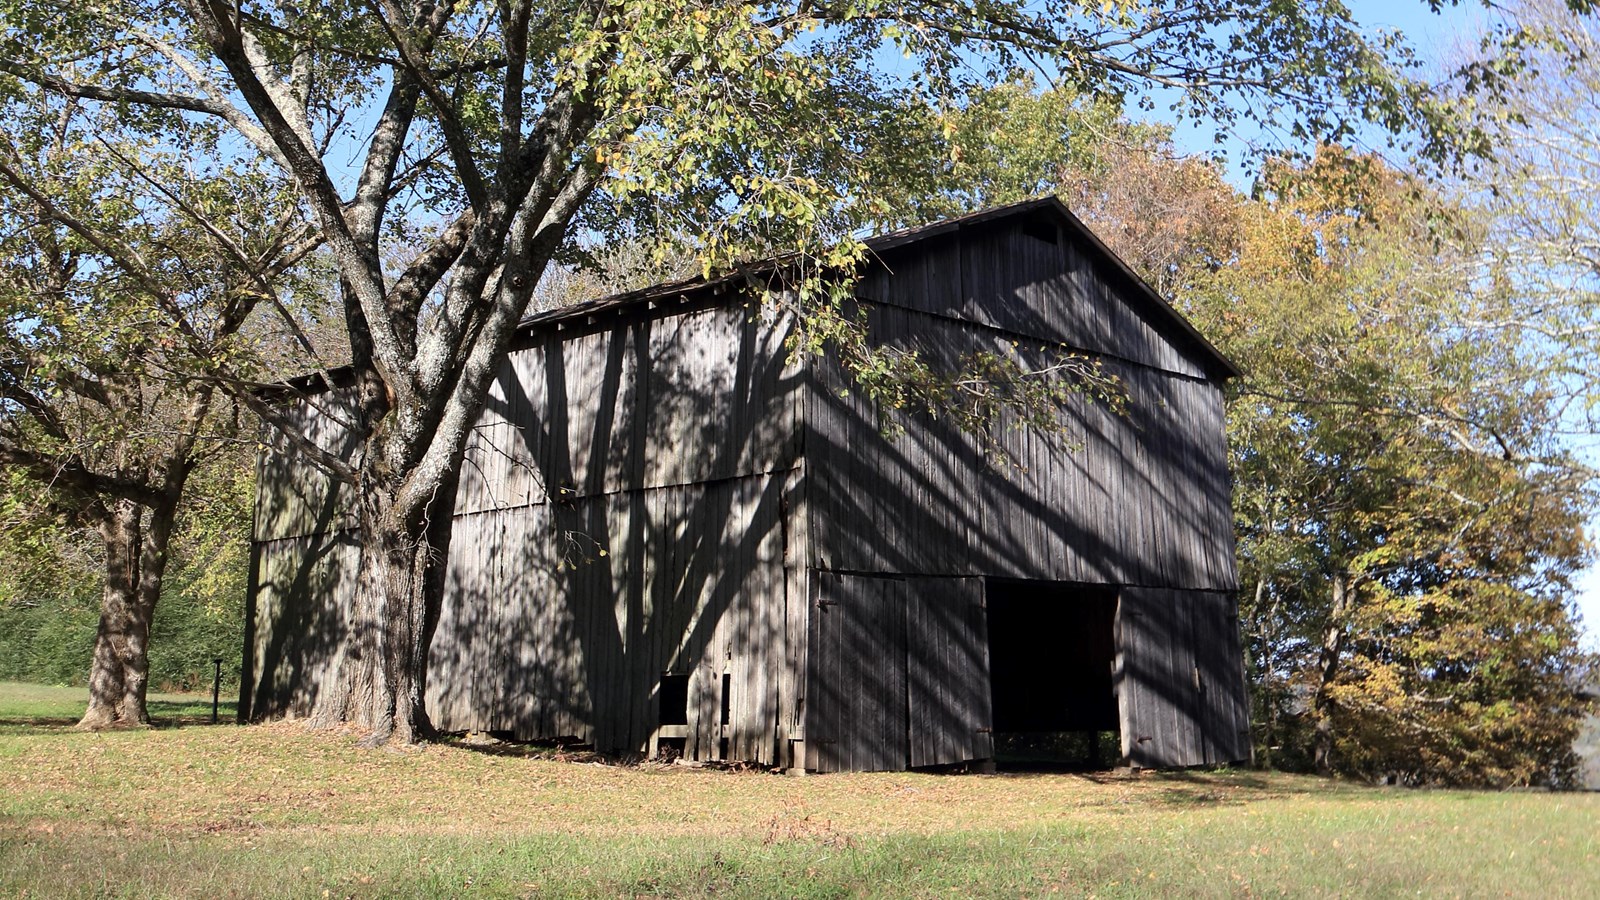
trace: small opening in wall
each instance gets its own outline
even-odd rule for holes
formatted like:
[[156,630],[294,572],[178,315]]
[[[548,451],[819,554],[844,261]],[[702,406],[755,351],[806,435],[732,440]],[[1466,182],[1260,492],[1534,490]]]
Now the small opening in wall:
[[688,705],[688,674],[665,673],[661,677],[659,688],[659,708],[658,725],[686,725],[688,721],[687,713]]
[[685,738],[661,738],[658,744],[657,759],[663,763],[685,758],[687,741]]
[[722,677],[721,707],[720,716],[720,724],[725,725],[730,724],[731,704],[731,673],[724,673]]
[[1024,222],[1021,228],[1022,233],[1027,236],[1054,245],[1058,242],[1057,229],[1053,222],[1040,219]]

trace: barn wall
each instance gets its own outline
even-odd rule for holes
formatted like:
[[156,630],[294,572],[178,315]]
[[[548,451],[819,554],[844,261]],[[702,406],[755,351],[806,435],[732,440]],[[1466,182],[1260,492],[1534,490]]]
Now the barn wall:
[[1029,337],[1189,376],[1202,377],[1206,371],[1180,330],[1097,251],[1083,246],[1052,216],[1043,216],[1031,222],[1012,220],[985,227],[963,229],[885,253],[880,264],[866,273],[856,295],[877,303],[987,326],[1018,336]]
[[785,568],[785,559],[802,560],[803,519],[798,518],[800,373],[788,365],[783,330],[759,308],[733,305],[665,317],[596,322],[511,354],[467,449],[448,574],[448,598],[432,647],[429,710],[443,729],[506,730],[526,739],[573,736],[608,750],[647,750],[656,731],[662,674],[689,676],[688,724],[682,728],[690,758],[787,762],[788,741],[799,736],[800,647],[805,627],[803,569]]
[[[360,554],[354,532],[355,518],[352,491],[302,459],[279,430],[266,427],[258,463],[241,696],[241,718],[308,714],[343,637],[345,625],[342,611],[353,595]],[[301,435],[323,450],[347,459],[351,446],[347,399],[336,391],[305,398],[280,410]]]
[[344,605],[353,597],[361,552],[351,531],[337,532],[290,537],[257,543],[252,547],[252,587],[248,609],[244,671],[241,690],[241,717],[246,719],[309,713],[345,635]]
[[[283,539],[328,533],[355,526],[353,491],[303,459],[279,428],[263,428],[263,450],[258,460],[253,538],[256,543],[268,543]],[[348,426],[351,407],[342,391],[332,391],[301,399],[279,409],[287,424],[315,446],[339,458],[348,458],[354,445]]]
[[[1110,360],[1105,371],[1120,378],[1129,396],[1125,415],[1080,396],[1062,411],[1060,435],[1000,425],[989,443],[924,413],[888,419],[904,433],[885,438],[884,422],[854,391],[847,396],[838,369],[818,364],[806,422],[806,460],[814,492],[812,565],[835,571],[974,576],[1224,590],[1237,586],[1221,391],[1210,382]],[[920,349],[948,366],[975,349],[1018,357],[1030,368],[1052,364],[1056,351],[1039,342],[894,307],[880,307],[870,316],[877,340]]]
[[1124,758],[1137,767],[1172,767],[1229,763],[1251,759],[1246,693],[1235,596],[1229,593],[1140,588],[1127,588],[1121,593],[1116,628],[1118,650],[1116,674]]
[[[803,734],[800,699],[805,617],[805,522],[798,468],[801,372],[787,363],[785,329],[757,306],[730,305],[576,323],[509,355],[466,449],[447,573],[447,595],[432,648],[427,702],[435,724],[447,730],[504,730],[525,738],[576,737],[611,750],[646,750],[656,722],[662,674],[689,675],[689,724],[681,728],[689,756],[787,763],[788,741]],[[247,697],[255,718],[308,710],[337,650],[359,562],[346,493],[296,456],[280,437],[263,458],[259,483]],[[336,412],[320,401],[290,410],[319,443],[337,450],[345,439]]]
[[799,680],[787,661],[803,634],[804,591],[783,563],[790,542],[799,539],[788,518],[799,482],[793,470],[687,485],[618,492],[462,516],[457,522],[448,571],[448,598],[432,644],[427,705],[436,724],[447,730],[508,731],[523,739],[571,736],[609,751],[645,751],[661,719],[659,705],[662,673],[689,676],[685,751],[692,758],[787,763],[788,740],[796,736]]
[[[812,684],[807,736],[811,765],[825,769],[893,768],[954,760],[944,750],[920,758],[901,729],[877,724],[909,711],[908,666],[949,666],[973,635],[958,629],[931,633],[920,650],[890,645],[887,659],[906,658],[904,666],[884,663],[883,635],[899,635],[919,607],[911,584],[971,584],[981,602],[984,578],[1111,585],[1119,591],[1119,707],[1130,763],[1147,766],[1191,765],[1247,759],[1249,748],[1237,622],[1231,593],[1237,586],[1222,391],[1206,372],[1216,367],[1106,260],[1070,241],[1052,219],[965,229],[886,254],[857,292],[868,308],[872,340],[920,352],[937,367],[956,369],[971,352],[997,353],[1036,371],[1060,362],[1065,348],[1098,360],[1128,393],[1123,414],[1081,395],[1062,409],[1060,435],[1015,428],[1003,420],[988,437],[970,435],[927,413],[883,417],[848,386],[837,367],[816,363],[804,437],[812,522],[811,558],[826,602],[830,584],[839,604],[814,611]],[[985,728],[983,748],[967,743],[972,713],[957,698],[933,694],[934,739],[981,759],[992,753]],[[979,686],[987,716],[989,681],[985,662],[959,674]]]

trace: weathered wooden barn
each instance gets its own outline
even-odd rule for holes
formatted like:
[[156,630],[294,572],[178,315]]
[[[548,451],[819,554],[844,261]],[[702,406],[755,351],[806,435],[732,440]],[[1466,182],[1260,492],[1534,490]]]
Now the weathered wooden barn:
[[[1099,359],[1126,385],[1126,414],[1080,399],[1060,410],[1066,436],[1002,429],[999,450],[927,414],[900,419],[904,432],[886,437],[878,413],[847,389],[835,364],[786,352],[787,322],[733,280],[666,286],[535,315],[501,372],[466,454],[449,554],[449,591],[432,646],[427,708],[443,730],[503,732],[521,739],[572,737],[607,750],[652,752],[669,745],[691,759],[743,760],[821,770],[890,770],[991,759],[996,732],[1119,731],[1124,761],[1147,768],[1237,761],[1249,756],[1221,385],[1237,370],[1053,198],[1025,203],[876,239],[857,291],[876,340],[917,347],[938,361],[985,349],[1042,364],[1064,346]],[[314,469],[281,451],[261,460],[245,665],[244,714],[256,718],[306,710],[342,628],[341,607],[359,563],[344,500]],[[322,410],[299,408],[307,433],[333,448],[344,438]]]

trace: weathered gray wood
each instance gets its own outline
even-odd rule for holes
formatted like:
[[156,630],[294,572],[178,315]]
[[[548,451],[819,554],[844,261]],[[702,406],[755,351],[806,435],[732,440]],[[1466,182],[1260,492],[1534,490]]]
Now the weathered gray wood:
[[1249,703],[1242,658],[1236,596],[1222,593],[1196,594],[1195,658],[1201,677],[1201,717],[1206,729],[1205,742],[1206,764],[1246,763],[1252,757],[1248,715]]
[[[354,496],[348,485],[342,485],[298,455],[289,439],[276,428],[263,428],[263,450],[258,465],[253,540],[261,542],[333,532],[354,526]],[[298,428],[301,435],[322,450],[337,456],[348,458],[354,443],[348,428],[350,407],[343,391],[331,391],[286,405],[280,412]]]
[[[1063,410],[1061,436],[999,427],[994,448],[975,448],[972,437],[926,415],[903,416],[904,435],[886,438],[876,412],[855,394],[846,397],[843,374],[819,361],[805,439],[807,471],[823,501],[815,507],[811,564],[846,571],[1004,577],[1225,590],[1236,587],[1231,540],[1215,537],[1233,528],[1225,498],[1217,500],[1217,473],[1226,471],[1225,445],[1219,433],[1186,424],[1220,407],[1220,388],[1215,384],[1134,366],[1108,365],[1129,391],[1129,413],[1120,416],[1079,397]],[[1054,357],[1045,345],[964,330],[957,323],[888,307],[873,314],[888,334],[917,339],[917,345],[1018,354],[1025,366],[1041,367]],[[1001,463],[979,450],[997,450]],[[914,490],[919,498],[915,507],[906,502]]]
[[352,533],[343,531],[331,534],[294,537],[258,543],[253,554],[256,558],[253,641],[250,651],[253,681],[242,688],[251,698],[252,716],[307,715],[323,682],[333,670],[346,629],[345,614],[353,598],[360,557],[359,546]]
[[981,580],[964,578],[944,579],[918,578],[905,581],[907,677],[910,766],[915,767],[957,763],[991,757],[988,646]]
[[1233,762],[1249,758],[1248,705],[1239,653],[1237,620],[1232,595],[1216,592],[1129,588],[1122,591],[1117,618],[1117,685],[1125,756],[1134,765],[1145,767],[1189,766]]
[[[884,254],[882,266],[867,271],[858,293],[863,298],[962,321],[979,323],[1022,336],[1055,342],[1189,376],[1204,377],[1202,363],[1174,339],[1178,336],[1161,311],[1146,306],[1133,286],[1123,281],[1110,263],[1087,253],[1064,250],[1064,235],[1052,244],[1026,234],[1022,223],[967,232]],[[928,291],[926,280],[916,277],[921,258],[959,256],[959,293]]]
[[[1062,343],[1098,354],[1130,394],[1126,417],[1078,398],[1061,409],[1062,436],[998,427],[989,446],[926,411],[903,415],[901,436],[886,439],[878,416],[826,361],[788,359],[789,321],[735,290],[714,303],[706,294],[588,312],[539,330],[503,364],[480,421],[468,439],[447,571],[448,590],[432,651],[427,705],[442,728],[504,730],[521,737],[574,737],[606,750],[642,751],[657,745],[662,675],[688,677],[688,725],[674,727],[691,759],[733,758],[834,770],[906,768],[990,757],[986,577],[1124,586],[1117,627],[1120,708],[1129,758],[1148,766],[1236,759],[1249,748],[1232,591],[1236,580],[1228,487],[1218,358],[1065,222],[1029,213],[887,249],[860,285],[874,340],[919,351],[935,366],[952,367],[973,351],[1009,354],[1031,369],[1053,363]],[[294,459],[280,440],[262,462],[253,570],[252,715],[305,709],[330,658],[358,561],[349,554],[349,496]],[[332,396],[294,410],[319,445],[348,450]],[[803,741],[806,758],[790,759],[791,743]]]
[[877,577],[819,572],[812,621],[806,724],[807,766],[823,771],[872,771],[957,763],[991,757],[987,640],[979,579]]

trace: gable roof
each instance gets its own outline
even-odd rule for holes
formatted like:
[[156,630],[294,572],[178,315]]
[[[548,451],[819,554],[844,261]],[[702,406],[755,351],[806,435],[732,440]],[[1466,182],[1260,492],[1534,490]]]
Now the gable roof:
[[[1078,243],[1108,264],[1113,272],[1130,286],[1135,296],[1167,334],[1196,353],[1204,369],[1223,379],[1242,376],[1242,370],[1217,348],[1128,265],[1054,195],[992,208],[924,225],[893,231],[867,239],[864,243],[871,254],[876,255],[965,230],[1046,215],[1056,220]],[[786,261],[780,257],[753,262],[709,279],[696,276],[580,302],[528,315],[518,324],[517,333],[524,335],[560,330],[572,323],[594,321],[598,316],[648,309],[654,304],[685,301],[707,294],[732,296],[750,277],[778,272]],[[321,374],[310,373],[282,382],[282,386],[301,391],[321,391]],[[348,366],[332,370],[336,377],[344,375]]]
[[[971,228],[987,227],[1009,221],[1048,216],[1058,221],[1078,244],[1109,265],[1113,273],[1127,283],[1134,295],[1168,336],[1195,352],[1203,368],[1224,379],[1242,376],[1242,369],[1219,350],[1055,196],[1046,196],[875,236],[864,241],[870,254],[877,255]],[[566,323],[585,320],[607,313],[629,311],[640,306],[681,299],[705,291],[729,291],[751,277],[780,270],[783,259],[768,259],[740,267],[734,271],[708,279],[697,276],[569,305],[529,315],[520,323],[519,332],[532,333],[559,328]]]

